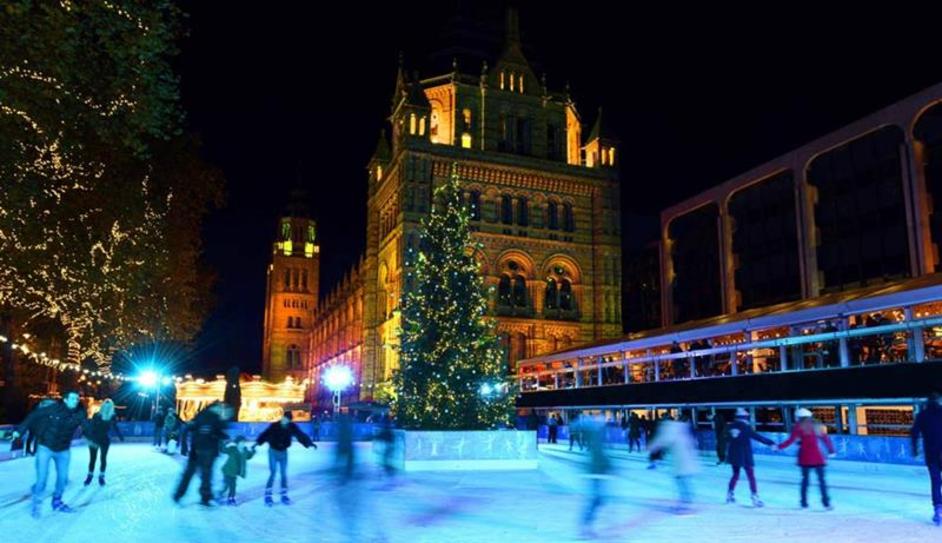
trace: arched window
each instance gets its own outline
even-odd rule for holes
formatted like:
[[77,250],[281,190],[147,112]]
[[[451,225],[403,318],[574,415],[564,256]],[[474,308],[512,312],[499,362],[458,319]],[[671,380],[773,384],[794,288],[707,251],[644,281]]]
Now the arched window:
[[481,193],[478,191],[471,191],[469,194],[469,207],[470,219],[477,221],[481,220]]
[[286,356],[287,369],[301,369],[301,355],[300,350],[297,346],[292,344],[287,347]]
[[498,304],[506,306],[512,306],[512,293],[511,280],[509,275],[502,275],[499,282],[498,289]]
[[472,113],[470,109],[466,108],[462,112],[462,117],[465,129],[470,130],[472,122]]
[[527,293],[526,280],[522,275],[518,275],[514,278],[513,289],[513,305],[517,307],[527,307]]
[[554,201],[549,201],[547,205],[547,219],[546,223],[548,229],[555,230],[559,230],[558,204]]
[[573,232],[575,224],[574,223],[573,209],[572,204],[566,202],[563,206],[563,229],[568,232]]
[[464,132],[461,137],[461,144],[462,148],[470,149],[472,146],[472,137],[470,133]]
[[548,278],[545,290],[544,305],[545,309],[558,309],[558,289],[557,284],[554,278]]
[[409,124],[409,132],[411,135],[415,135],[417,130],[417,120],[416,116],[413,112],[411,115],[410,113]]
[[524,76],[520,74],[518,81],[519,85],[518,86],[518,90],[522,95],[524,92]]
[[564,279],[561,282],[559,290],[559,308],[564,311],[569,311],[573,309],[573,302],[572,289],[570,281]]
[[518,197],[517,202],[517,212],[516,214],[517,224],[521,226],[528,226],[528,201],[526,197]]
[[423,116],[419,119],[419,133],[420,137],[425,135],[426,125],[426,118],[427,117]]
[[501,222],[505,224],[513,224],[513,204],[511,196],[506,194],[501,196]]
[[308,288],[308,274],[307,270],[303,270],[302,273],[302,289],[306,291]]
[[505,89],[505,82],[506,76],[505,72],[502,71],[500,74],[500,89],[503,90]]
[[291,286],[291,273],[290,269],[285,269],[284,272],[284,287],[286,290],[290,290]]

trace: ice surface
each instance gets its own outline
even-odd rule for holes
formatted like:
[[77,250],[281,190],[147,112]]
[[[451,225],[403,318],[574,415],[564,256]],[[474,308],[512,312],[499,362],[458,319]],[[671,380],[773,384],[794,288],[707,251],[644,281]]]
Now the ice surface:
[[[166,456],[147,445],[114,443],[109,454],[108,486],[82,488],[88,458],[86,447],[73,447],[67,503],[78,509],[75,514],[54,513],[45,499],[40,520],[30,518],[28,496],[34,473],[32,458],[0,462],[0,541],[13,543],[74,542],[88,543],[253,542],[387,541],[416,542],[575,541],[587,485],[582,469],[583,455],[560,446],[541,445],[540,470],[525,472],[418,473],[406,475],[394,489],[385,486],[380,473],[370,465],[369,444],[358,445],[362,478],[351,484],[339,486],[333,472],[333,447],[323,443],[318,451],[292,446],[288,464],[291,506],[277,504],[270,509],[263,506],[264,487],[268,475],[266,446],[249,462],[247,479],[239,479],[239,506],[205,509],[198,505],[198,476],[180,508],[169,497],[181,472],[183,458]],[[757,479],[766,508],[752,509],[744,473],[737,489],[738,504],[724,504],[729,466],[713,466],[710,457],[703,456],[704,468],[695,480],[696,504],[692,515],[678,516],[671,512],[676,489],[667,462],[649,472],[644,455],[614,449],[616,471],[607,486],[609,496],[594,524],[600,540],[643,542],[813,542],[878,541],[909,542],[942,541],[942,529],[931,525],[928,475],[922,467],[835,462],[827,470],[835,511],[823,512],[814,476],[809,494],[810,510],[798,508],[799,471],[791,459],[757,455]],[[52,491],[54,469],[47,490]]]

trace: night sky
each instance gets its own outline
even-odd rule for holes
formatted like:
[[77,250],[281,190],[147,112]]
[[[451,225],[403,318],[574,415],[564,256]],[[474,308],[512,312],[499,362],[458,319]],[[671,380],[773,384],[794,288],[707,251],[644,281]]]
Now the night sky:
[[[622,143],[620,151],[625,254],[656,237],[659,210],[942,80],[942,68],[929,14],[852,11],[826,13],[790,3],[762,4],[762,12],[693,10],[671,3],[661,8],[639,8],[629,3],[570,3],[547,9],[547,2],[520,2],[521,32],[537,74],[546,72],[551,89],[561,90],[568,80],[587,131],[599,106]],[[404,51],[406,68],[426,75],[429,55],[445,46],[456,13],[503,34],[503,3],[453,2],[292,2],[276,3],[184,2],[190,34],[181,44],[179,68],[188,128],[201,136],[206,160],[222,169],[227,182],[227,207],[210,214],[204,229],[205,259],[217,271],[216,303],[198,339],[190,368],[197,373],[239,364],[245,371],[260,372],[265,273],[277,221],[298,178],[309,193],[312,216],[318,221],[321,250],[321,294],[325,294],[358,259],[365,243],[366,166],[389,111],[399,51]],[[477,74],[481,65],[458,67]]]

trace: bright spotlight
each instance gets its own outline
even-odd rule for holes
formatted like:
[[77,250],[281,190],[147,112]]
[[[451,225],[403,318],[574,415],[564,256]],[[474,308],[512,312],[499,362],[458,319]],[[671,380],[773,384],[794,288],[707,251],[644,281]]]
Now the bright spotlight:
[[159,377],[156,372],[150,370],[146,370],[139,375],[137,379],[139,385],[146,388],[152,388],[156,386],[159,381]]
[[480,394],[483,396],[489,396],[491,392],[491,386],[487,383],[485,383],[481,385],[480,390]]
[[323,379],[324,384],[333,392],[342,391],[353,383],[353,375],[349,367],[340,365],[332,366],[326,370]]

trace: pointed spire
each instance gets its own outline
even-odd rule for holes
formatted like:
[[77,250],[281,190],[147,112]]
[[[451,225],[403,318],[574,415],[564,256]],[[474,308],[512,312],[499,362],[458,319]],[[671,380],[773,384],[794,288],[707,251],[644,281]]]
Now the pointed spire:
[[407,91],[408,82],[405,74],[404,63],[404,53],[400,50],[398,54],[398,65],[395,89],[392,98],[392,108],[394,109],[401,99],[403,98]]
[[516,8],[512,6],[508,6],[506,13],[505,26],[506,30],[505,37],[507,45],[520,45],[519,16]]
[[381,129],[377,144],[373,154],[373,160],[377,160],[385,162],[389,161],[391,157],[391,151],[386,137],[386,133],[385,129]]

